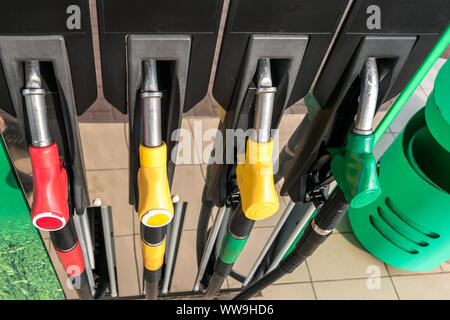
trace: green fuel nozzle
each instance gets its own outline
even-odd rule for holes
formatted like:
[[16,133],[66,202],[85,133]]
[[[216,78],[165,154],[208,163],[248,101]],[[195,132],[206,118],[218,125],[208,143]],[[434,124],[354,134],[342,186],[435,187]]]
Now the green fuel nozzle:
[[378,181],[376,161],[373,152],[375,137],[372,130],[372,124],[377,104],[379,82],[377,64],[375,58],[367,58],[361,73],[361,91],[358,110],[352,131],[348,134],[346,146],[339,148],[331,148],[328,150],[332,156],[331,167],[335,180],[344,193],[346,199],[352,207],[359,208],[364,206],[374,201],[380,196],[381,192],[380,186]]
[[348,134],[347,145],[342,148],[328,149],[332,155],[331,168],[336,181],[344,193],[346,199],[352,207],[359,208],[364,206],[377,199],[381,192],[380,186],[378,181],[376,160],[373,154],[374,140],[375,138],[373,134],[365,136],[351,132]]

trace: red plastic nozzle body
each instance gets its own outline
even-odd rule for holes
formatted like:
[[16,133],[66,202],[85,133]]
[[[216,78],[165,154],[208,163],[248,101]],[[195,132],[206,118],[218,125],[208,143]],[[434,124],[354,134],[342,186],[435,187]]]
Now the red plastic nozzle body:
[[38,147],[30,146],[29,149],[32,165],[33,174],[34,190],[33,206],[31,212],[31,218],[34,226],[42,230],[49,231],[55,231],[64,227],[69,219],[67,174],[59,157],[57,145],[53,142],[51,145],[44,147]]

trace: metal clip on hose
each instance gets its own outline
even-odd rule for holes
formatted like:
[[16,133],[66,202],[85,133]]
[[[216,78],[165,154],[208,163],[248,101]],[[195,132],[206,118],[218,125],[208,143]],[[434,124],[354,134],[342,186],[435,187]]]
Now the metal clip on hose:
[[341,190],[337,187],[322,208],[318,212],[314,219],[307,225],[305,230],[292,251],[276,268],[257,281],[247,287],[232,300],[245,300],[250,298],[284,276],[292,272],[305,261],[307,257],[311,256],[319,246],[323,243],[333,230],[347,211],[348,205]]
[[45,100],[45,90],[43,89],[40,71],[39,61],[26,61],[24,65],[25,73],[25,87],[22,91],[25,101],[31,138],[29,149],[33,173],[33,183],[34,187],[31,219],[34,226],[39,229],[50,232],[50,237],[59,259],[78,294],[81,299],[92,299],[91,293],[82,252],[73,223],[69,213],[68,200],[68,181],[67,174],[59,157],[58,147],[51,137],[48,125]]
[[164,258],[166,239],[166,226],[172,221],[174,210],[170,195],[170,190],[167,175],[167,151],[166,146],[161,137],[161,104],[162,92],[158,91],[157,69],[156,60],[148,60],[143,62],[143,81],[141,95],[144,130],[144,142],[139,147],[140,159],[140,166],[137,177],[139,196],[138,212],[141,223],[141,241],[144,264],[145,291],[147,299],[157,299]]
[[[378,90],[378,74],[376,60],[372,58],[367,58],[361,73],[361,89],[360,102],[354,126],[349,136],[350,143],[345,147],[329,151],[333,155],[332,165],[332,170],[338,185],[310,223],[306,227],[302,235],[289,255],[273,270],[257,281],[251,284],[233,299],[242,300],[248,299],[285,275],[291,273],[309,257],[313,254],[332,232],[347,211],[350,200],[352,203],[360,196],[368,202],[376,192],[377,180],[371,180],[357,189],[357,193],[349,196],[347,191],[350,181],[355,181],[355,177],[367,176],[368,171],[370,177],[376,176],[376,168],[372,161],[373,156],[372,152],[373,144],[369,143],[372,136],[372,123],[377,104]],[[355,157],[363,165],[362,170],[366,174],[356,173],[352,171],[345,171],[346,167],[355,169],[354,162]],[[338,165],[333,165],[333,161],[337,158],[341,160]],[[369,142],[365,141],[369,136]],[[362,141],[357,139],[363,137]]]
[[247,141],[245,159],[240,159],[238,154],[238,162],[236,170],[237,182],[241,198],[241,205],[234,211],[229,224],[227,232],[224,237],[217,261],[214,269],[214,273],[206,293],[206,299],[214,298],[218,293],[225,279],[230,273],[234,263],[243,249],[253,227],[255,221],[265,219],[276,213],[279,207],[279,202],[274,185],[273,174],[272,155],[273,143],[270,137],[271,132],[272,116],[276,87],[272,87],[272,80],[269,58],[259,59],[257,73],[257,88],[255,102],[254,127],[253,133]]

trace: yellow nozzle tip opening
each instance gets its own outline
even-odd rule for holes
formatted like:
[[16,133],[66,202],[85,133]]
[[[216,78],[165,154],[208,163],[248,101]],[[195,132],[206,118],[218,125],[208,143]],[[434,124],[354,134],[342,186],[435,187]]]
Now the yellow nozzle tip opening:
[[154,210],[150,210],[142,216],[141,221],[143,224],[149,227],[162,227],[170,223],[173,217],[173,216],[172,212],[166,210],[158,209],[152,209]]
[[279,208],[279,203],[277,202],[265,202],[261,203],[262,202],[249,206],[247,209],[244,213],[247,218],[253,220],[262,220],[267,218],[271,216],[277,212]]

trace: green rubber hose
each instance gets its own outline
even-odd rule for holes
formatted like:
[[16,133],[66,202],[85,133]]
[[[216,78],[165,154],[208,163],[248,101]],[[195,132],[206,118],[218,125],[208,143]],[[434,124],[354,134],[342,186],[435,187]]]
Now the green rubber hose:
[[448,26],[446,30],[428,55],[425,60],[402,91],[396,100],[375,130],[375,145],[382,136],[409,99],[428,72],[450,43],[450,26]]

